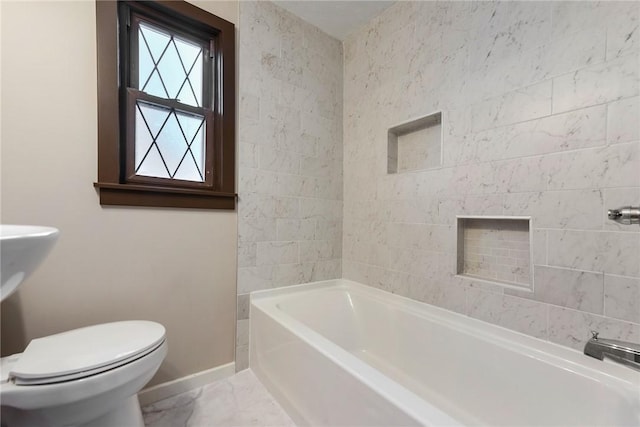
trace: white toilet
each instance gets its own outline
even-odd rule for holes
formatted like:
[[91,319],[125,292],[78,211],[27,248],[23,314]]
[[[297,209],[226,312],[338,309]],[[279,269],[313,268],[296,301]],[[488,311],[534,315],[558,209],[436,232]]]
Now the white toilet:
[[92,326],[32,340],[23,353],[1,358],[1,381],[0,386],[1,418],[3,427],[48,426],[144,427],[137,394],[156,372],[167,353],[164,327],[158,323],[147,321],[123,321]]
[[[144,427],[137,394],[157,371],[167,352],[165,328],[158,323],[147,321],[122,321],[87,327],[32,340],[23,352],[0,359],[0,422],[2,427],[57,427],[61,426],[124,427]],[[48,254],[60,231],[51,227],[0,224],[0,302],[11,295]]]

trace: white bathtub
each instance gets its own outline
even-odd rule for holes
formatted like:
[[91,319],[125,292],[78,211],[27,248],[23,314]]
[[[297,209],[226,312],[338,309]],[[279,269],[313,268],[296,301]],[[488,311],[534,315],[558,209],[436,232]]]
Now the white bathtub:
[[369,426],[428,425],[548,426],[640,426],[640,373],[619,365],[590,358],[579,352],[428,305],[410,300],[346,280],[336,280],[254,293],[251,297],[251,321],[250,367],[298,425],[365,425]]

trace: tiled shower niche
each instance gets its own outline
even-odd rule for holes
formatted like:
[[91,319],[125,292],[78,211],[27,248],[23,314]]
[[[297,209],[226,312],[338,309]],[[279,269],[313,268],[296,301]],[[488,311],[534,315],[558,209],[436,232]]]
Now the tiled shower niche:
[[531,251],[531,219],[527,217],[457,217],[457,261],[456,266],[458,275],[516,288],[533,290],[533,281]]
[[442,165],[442,112],[437,112],[388,129],[388,174],[430,169]]

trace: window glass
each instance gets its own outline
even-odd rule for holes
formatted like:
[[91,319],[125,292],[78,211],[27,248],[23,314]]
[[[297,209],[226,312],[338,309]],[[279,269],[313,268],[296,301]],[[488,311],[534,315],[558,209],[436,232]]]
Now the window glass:
[[166,32],[156,29],[141,21],[138,32],[138,57],[139,71],[138,82],[140,90],[154,96],[170,99],[175,99],[184,104],[198,107],[202,107],[202,90],[203,72],[202,57],[204,52],[201,46],[190,41],[178,38]]
[[206,132],[205,117],[194,114],[185,113],[139,100],[137,104],[135,132],[135,171],[136,175],[153,177],[178,179],[197,182],[204,182],[205,158],[205,149],[204,136]]

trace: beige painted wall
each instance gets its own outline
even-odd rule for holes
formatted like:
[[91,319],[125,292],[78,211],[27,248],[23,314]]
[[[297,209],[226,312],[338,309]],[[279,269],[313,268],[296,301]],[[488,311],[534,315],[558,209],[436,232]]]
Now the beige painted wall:
[[[158,321],[167,327],[170,352],[152,383],[163,382],[233,361],[235,324],[237,217],[236,212],[160,209],[101,207],[92,184],[97,177],[95,5],[93,1],[77,2],[2,2],[1,23],[2,84],[1,175],[1,222],[51,225],[61,229],[61,237],[51,254],[38,271],[24,283],[19,291],[2,304],[2,355],[21,351],[30,339],[91,324],[126,319],[146,319]],[[223,2],[196,2],[199,6],[237,24],[237,1]]]

